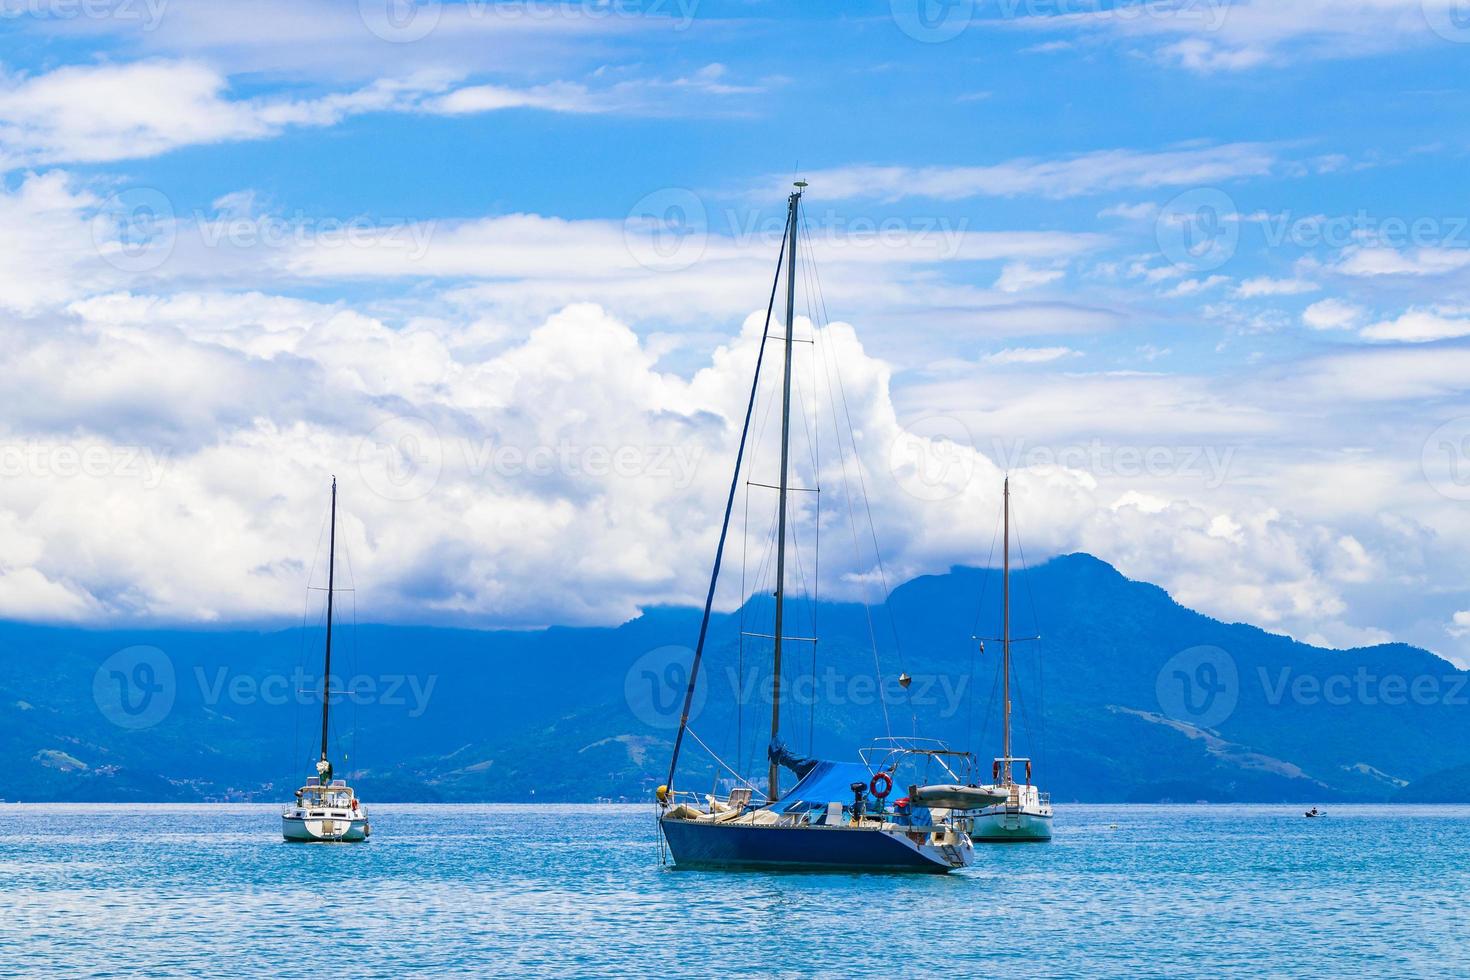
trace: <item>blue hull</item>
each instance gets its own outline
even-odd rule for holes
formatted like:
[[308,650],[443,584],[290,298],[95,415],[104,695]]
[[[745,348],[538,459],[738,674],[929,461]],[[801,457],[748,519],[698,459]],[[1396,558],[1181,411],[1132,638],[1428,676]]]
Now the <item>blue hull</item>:
[[660,823],[676,865],[702,867],[804,870],[845,870],[948,873],[952,866],[927,857],[902,841],[875,830],[856,830],[843,828],[754,826],[664,819]]

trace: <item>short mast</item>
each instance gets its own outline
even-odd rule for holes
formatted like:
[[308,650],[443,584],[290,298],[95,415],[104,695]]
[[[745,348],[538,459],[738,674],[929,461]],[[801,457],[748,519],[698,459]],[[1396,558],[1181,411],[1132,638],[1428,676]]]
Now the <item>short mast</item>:
[[325,780],[330,778],[331,766],[328,760],[330,681],[334,586],[335,536],[335,521],[337,485],[333,476],[331,495],[331,511],[329,541],[329,580],[327,594],[326,634],[323,679],[323,695],[320,761],[317,768]]
[[1009,552],[1009,480],[1007,475],[1004,482],[1003,496],[1004,528],[1002,641],[1003,663],[1002,667],[1003,681],[1003,773],[1005,785],[1012,784],[1011,711],[1011,702],[1009,694],[1011,668]]
[[[798,207],[805,181],[797,181],[788,201],[788,225],[787,280],[780,466],[778,501],[778,533],[777,538],[771,738],[773,748],[779,738],[784,614],[784,578],[785,574],[792,370]],[[774,802],[779,796],[779,764],[773,757],[769,763],[768,782],[768,798]]]

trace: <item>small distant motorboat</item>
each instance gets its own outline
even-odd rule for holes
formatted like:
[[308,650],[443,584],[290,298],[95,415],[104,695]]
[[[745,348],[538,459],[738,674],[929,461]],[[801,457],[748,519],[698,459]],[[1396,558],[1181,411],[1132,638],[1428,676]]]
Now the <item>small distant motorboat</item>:
[[1304,816],[1308,818],[1313,818],[1325,816],[1325,813],[1321,811],[1315,806],[1310,810],[1305,812]]
[[316,764],[316,775],[307,779],[305,785],[296,791],[294,802],[282,811],[282,831],[284,840],[294,842],[361,842],[367,840],[371,832],[367,811],[345,780],[334,779],[332,765],[328,757],[329,739],[330,679],[333,615],[336,494],[335,477],[332,482],[327,599],[320,756]]

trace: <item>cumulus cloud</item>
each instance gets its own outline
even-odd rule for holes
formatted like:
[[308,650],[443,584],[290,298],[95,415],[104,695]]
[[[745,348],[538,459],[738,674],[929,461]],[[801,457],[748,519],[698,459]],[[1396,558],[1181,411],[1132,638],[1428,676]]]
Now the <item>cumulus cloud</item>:
[[1470,309],[1437,307],[1428,309],[1412,309],[1391,320],[1378,321],[1363,328],[1360,334],[1366,339],[1384,341],[1425,342],[1470,335]]
[[1347,329],[1357,325],[1367,312],[1359,307],[1335,298],[1329,298],[1314,303],[1307,307],[1302,314],[1302,319],[1305,325],[1314,330],[1330,330]]

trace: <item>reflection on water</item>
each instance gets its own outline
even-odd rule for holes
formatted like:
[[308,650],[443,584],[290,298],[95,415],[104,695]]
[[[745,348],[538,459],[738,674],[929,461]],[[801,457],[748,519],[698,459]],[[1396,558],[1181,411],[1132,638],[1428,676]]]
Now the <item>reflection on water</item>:
[[1462,857],[1470,830],[1470,808],[1332,807],[1326,819],[1305,821],[1298,807],[1061,807],[1052,844],[981,846],[975,868],[948,877],[682,871],[660,868],[652,807],[377,805],[372,842],[360,845],[290,845],[279,840],[279,809],[273,806],[0,805],[0,974],[157,974],[217,977],[299,973],[303,958],[328,947],[350,977],[550,971],[561,973],[916,973],[925,971],[1043,976],[1114,975],[1445,975],[1465,962],[1460,935],[1470,882]]

